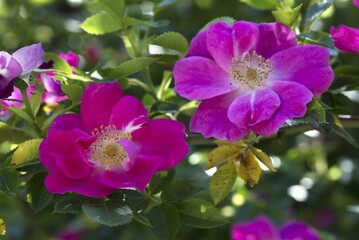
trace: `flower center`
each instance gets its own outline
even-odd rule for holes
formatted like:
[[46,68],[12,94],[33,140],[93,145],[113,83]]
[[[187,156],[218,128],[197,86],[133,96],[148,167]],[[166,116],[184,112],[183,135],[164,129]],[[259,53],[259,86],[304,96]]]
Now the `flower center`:
[[115,126],[110,125],[105,127],[101,126],[100,130],[96,128],[91,134],[97,137],[96,141],[92,143],[87,152],[88,158],[91,163],[96,167],[107,170],[111,170],[117,168],[125,168],[129,160],[128,152],[117,142],[123,140],[127,140],[131,139],[130,133],[126,133],[120,130],[117,130]]
[[232,60],[232,64],[230,70],[230,74],[233,80],[234,81],[230,85],[237,84],[248,89],[254,89],[263,86],[269,75],[271,73],[274,71],[269,59],[265,59],[254,51],[238,59],[234,58]]

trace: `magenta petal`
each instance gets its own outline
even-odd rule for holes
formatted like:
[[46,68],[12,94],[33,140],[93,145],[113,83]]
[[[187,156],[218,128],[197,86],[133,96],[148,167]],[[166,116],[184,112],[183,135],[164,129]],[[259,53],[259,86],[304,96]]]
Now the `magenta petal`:
[[307,88],[302,85],[295,82],[283,81],[271,81],[272,86],[271,87],[273,91],[277,93],[280,98],[281,104],[274,115],[268,120],[257,124],[251,127],[258,134],[266,136],[270,135],[274,133],[283,125],[286,120],[292,119],[296,117],[300,117],[304,116],[307,110],[306,104],[312,100],[313,95]]
[[130,170],[126,172],[122,171],[114,172],[116,171],[108,171],[101,174],[100,178],[100,182],[105,185],[117,188],[135,188],[143,192],[150,180],[157,170],[162,160],[161,158],[154,156],[148,156],[140,155],[136,157],[136,158],[132,164],[133,164]]
[[124,166],[125,170],[130,167],[130,168],[132,167],[131,164],[135,159],[140,152],[140,149],[138,145],[132,141],[128,140],[120,140],[116,142],[123,147],[126,151],[129,158],[129,164],[126,165],[128,166]]
[[192,39],[192,40],[190,44],[188,52],[186,56],[187,57],[195,56],[199,56],[211,59],[213,59],[210,52],[208,51],[207,44],[207,30],[205,30],[200,32]]
[[325,92],[331,84],[334,78],[333,72],[329,64],[330,58],[329,51],[324,47],[312,45],[298,45],[275,54],[270,60],[274,66],[274,73],[272,76],[273,80],[293,81],[301,84],[308,88],[316,96],[317,96]]
[[84,127],[88,133],[97,128],[99,129],[102,126],[107,126],[109,122],[110,117],[114,107],[119,100],[123,97],[123,92],[121,88],[119,83],[115,82],[111,83],[92,83],[87,86],[84,91],[81,104],[81,113]]
[[146,109],[140,101],[134,97],[130,96],[126,96],[122,98],[121,98],[114,107],[111,114],[109,122],[111,125],[115,125],[118,129],[122,129],[127,126],[132,122],[137,119],[144,116],[147,116],[147,111]]
[[261,216],[263,217],[259,217],[252,221],[241,223],[239,223],[232,225],[231,230],[231,239],[234,240],[247,240],[251,239],[260,240],[275,240],[279,239],[276,232],[277,232],[276,228],[268,218]]
[[55,168],[50,170],[45,180],[45,185],[48,191],[59,194],[63,194],[66,192],[73,192],[87,196],[92,197],[102,197],[110,195],[115,189],[111,187],[99,183],[99,176],[94,175],[90,175],[85,178],[79,179],[71,179],[66,177],[59,169]]
[[200,57],[188,57],[190,58],[185,58],[177,62],[174,68],[173,72],[175,79],[175,89],[180,95],[184,97],[192,100],[199,99],[206,99],[223,94],[235,89],[235,87],[231,85],[231,79],[230,75],[219,67],[215,61],[206,58]]
[[78,68],[79,64],[79,59],[78,55],[77,55],[74,53],[70,51],[65,54],[66,53],[62,53],[60,52],[56,54],[59,56],[67,62],[68,62],[70,66],[77,68]]
[[206,138],[213,137],[217,139],[235,141],[247,135],[249,131],[243,129],[239,129],[235,124],[230,121],[227,115],[228,108],[233,101],[238,95],[237,91],[233,91],[233,92],[223,95],[206,100],[202,101],[192,118],[190,124],[190,132],[196,132],[200,133]]
[[355,7],[359,8],[359,0],[353,0],[353,3]]
[[12,55],[21,66],[22,67],[22,71],[21,75],[24,75],[40,66],[43,62],[44,58],[44,52],[41,43],[37,43],[39,44],[35,44],[21,48],[14,53]]
[[155,119],[153,120],[149,120],[148,124],[149,126],[149,130],[145,138],[139,140],[141,147],[141,154],[151,156],[158,156],[162,158],[158,171],[165,170],[173,167],[179,163],[185,157],[188,152],[188,146],[185,139],[186,139],[185,129],[183,124],[179,122],[173,120],[165,119]]
[[274,23],[266,23],[258,24],[258,28],[259,32],[257,45],[255,49],[257,53],[265,58],[270,58],[274,54],[285,49],[292,47],[297,45],[296,35],[290,28],[280,23],[276,22]]
[[320,240],[319,236],[316,233],[311,227],[304,223],[300,222],[292,222],[282,227],[280,231],[281,238],[284,240],[295,240],[299,239],[308,240]]
[[258,31],[257,24],[256,24],[249,22],[244,21],[234,22],[233,28],[235,41],[234,39],[234,56],[236,59],[244,54],[254,47],[257,43],[258,35]]
[[280,105],[280,99],[278,95],[269,88],[265,87],[256,90],[248,94],[242,95],[238,97],[233,101],[228,110],[228,116],[231,122],[233,122],[237,127],[242,128],[247,128],[256,124],[267,120],[271,118],[276,111]]
[[226,23],[222,22],[217,22],[212,24],[208,30],[207,37],[207,45],[208,49],[216,63],[225,71],[229,72],[232,62],[234,55],[234,41],[233,36],[232,27]]
[[354,28],[343,25],[340,25],[337,30],[333,25],[330,29],[331,36],[334,42],[334,46],[338,49],[344,52],[353,53],[359,53],[359,29]]
[[55,118],[51,125],[50,130],[53,129],[59,130],[62,131],[68,131],[76,128],[82,130],[84,129],[82,122],[82,119],[80,114],[64,114]]

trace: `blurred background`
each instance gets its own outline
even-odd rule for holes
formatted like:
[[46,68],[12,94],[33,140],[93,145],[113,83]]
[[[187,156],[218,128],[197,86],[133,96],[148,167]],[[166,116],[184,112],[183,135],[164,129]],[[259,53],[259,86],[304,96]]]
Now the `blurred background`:
[[[261,142],[258,147],[271,156],[278,172],[264,171],[258,184],[251,188],[245,185],[241,180],[237,181],[232,193],[219,204],[222,213],[233,222],[249,220],[261,214],[267,215],[279,226],[290,220],[297,219],[307,222],[321,233],[324,239],[341,239],[356,240],[359,227],[359,150],[337,136],[325,136],[314,130],[298,134],[284,133]],[[0,49],[11,53],[20,47],[42,41],[45,51],[60,52],[74,51],[82,57],[82,70],[90,69],[97,66],[116,65],[128,58],[120,37],[115,34],[96,36],[85,33],[80,27],[81,22],[93,13],[86,5],[89,0],[0,0]],[[85,217],[75,215],[54,213],[51,206],[37,213],[33,212],[26,201],[26,196],[21,196],[21,188],[19,196],[11,199],[0,193],[0,216],[6,223],[6,239],[155,239],[146,228],[136,222],[115,228],[103,226]],[[275,21],[270,11],[257,10],[237,0],[179,0],[157,15],[156,18],[168,20],[168,24],[152,31],[154,35],[168,31],[180,32],[190,41],[205,24],[216,17],[228,16],[238,20],[245,20],[255,22],[270,22]],[[207,154],[215,145],[192,145],[189,157],[176,167],[176,179],[188,181],[199,189],[207,188],[209,177],[214,172],[202,170]],[[328,32],[330,27],[342,24],[359,28],[359,9],[355,8],[350,0],[335,0],[335,4],[330,8],[312,25],[312,30]],[[183,226],[177,239],[230,239],[230,224],[219,228],[209,229],[196,229]],[[356,91],[344,93],[350,99],[340,109],[340,114],[359,116],[358,105],[359,99]],[[127,0],[131,15],[142,14],[142,7],[152,1]],[[359,67],[359,56],[343,54],[338,60]],[[339,110],[337,103],[331,102],[330,93],[322,97],[325,103]],[[333,89],[339,88],[347,79],[336,79]],[[348,129],[354,139],[359,139],[359,130]],[[303,9],[311,3],[308,1],[295,1],[295,6],[303,2]],[[156,75],[156,67],[151,74]]]

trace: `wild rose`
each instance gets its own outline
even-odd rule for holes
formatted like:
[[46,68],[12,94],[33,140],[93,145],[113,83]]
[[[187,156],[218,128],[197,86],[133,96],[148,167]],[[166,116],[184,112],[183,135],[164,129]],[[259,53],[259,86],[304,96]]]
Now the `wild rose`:
[[252,221],[241,223],[237,223],[232,225],[231,232],[231,240],[245,240],[249,239],[258,240],[276,240],[280,239],[285,240],[294,240],[298,239],[307,240],[318,240],[320,239],[315,230],[306,224],[302,222],[298,221],[293,221],[286,224],[279,229],[276,228],[270,220],[267,217],[261,216]]
[[330,29],[331,36],[334,42],[334,46],[338,49],[344,52],[353,53],[359,53],[359,29],[352,28],[344,25],[340,25],[337,30],[333,25]]
[[[43,83],[45,90],[44,88],[45,91],[42,97],[42,101],[47,103],[48,104],[55,104],[67,98],[67,97],[63,92],[61,89],[61,82],[55,80],[54,78],[57,74],[51,72],[47,72],[47,73],[38,74],[38,77],[39,81]],[[78,68],[79,64],[79,57],[74,53],[70,51],[66,53],[61,53],[60,51],[57,55],[66,61],[71,67]],[[53,62],[51,61],[47,63],[42,65],[41,68],[46,69],[53,68]]]
[[191,100],[202,100],[190,123],[190,131],[202,133],[205,138],[212,137],[225,140],[236,141],[247,135],[251,131],[266,136],[270,135],[277,131],[287,120],[303,116],[306,112],[306,104],[312,100],[313,96],[319,96],[328,89],[333,79],[333,72],[329,64],[329,51],[323,47],[311,45],[297,45],[296,36],[291,29],[280,23],[265,23],[259,24],[243,21],[239,21],[230,26],[226,23],[222,22],[213,23],[208,29],[201,32],[192,40],[187,56],[176,63],[173,72],[175,79],[175,90],[182,96]]
[[143,191],[153,175],[158,171],[166,170],[175,166],[184,158],[188,151],[188,147],[185,141],[185,130],[183,124],[174,120],[164,119],[147,119],[147,111],[139,100],[131,96],[124,96],[120,84],[116,83],[91,83],[84,91],[81,106],[81,114],[67,114],[61,115],[55,119],[51,126],[47,136],[40,145],[39,151],[40,161],[49,171],[44,184],[50,192],[62,194],[66,192],[74,192],[88,196],[97,197],[109,195],[117,188],[136,188]]
[[17,77],[24,76],[40,66],[42,64],[44,56],[44,52],[41,43],[40,43],[27,46],[19,49],[11,55],[9,53],[2,51],[0,53],[0,100],[9,97],[12,93],[14,89],[13,82]]

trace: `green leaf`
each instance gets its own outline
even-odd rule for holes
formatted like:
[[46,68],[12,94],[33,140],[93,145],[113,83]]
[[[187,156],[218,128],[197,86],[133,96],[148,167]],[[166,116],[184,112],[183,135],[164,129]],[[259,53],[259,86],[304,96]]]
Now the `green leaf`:
[[40,108],[41,104],[42,93],[40,92],[32,94],[29,100],[30,104],[31,110],[34,116],[36,116]]
[[117,19],[106,13],[99,13],[97,14],[89,17],[81,24],[81,28],[88,33],[97,35],[101,35],[117,31],[121,29],[121,24]]
[[67,95],[72,102],[78,102],[79,100],[82,96],[83,90],[81,86],[74,84],[62,84],[61,87],[62,91]]
[[202,228],[212,228],[220,226],[228,223],[227,219],[222,216],[220,210],[210,203],[204,200],[200,199],[189,199],[179,202],[176,206],[183,222],[187,225],[191,227]]
[[239,0],[244,3],[245,3],[250,6],[256,9],[261,10],[272,10],[276,8],[278,4],[278,1],[276,0]]
[[179,33],[175,32],[168,32],[158,36],[151,41],[151,44],[160,46],[166,48],[170,49],[175,50],[183,54],[187,53],[188,47],[188,43],[185,37]]
[[177,2],[179,0],[164,0],[162,1],[154,7],[153,11],[156,13],[157,13],[163,10]]
[[293,9],[289,9],[287,10],[279,9],[271,12],[276,20],[277,21],[282,23],[290,27],[294,24],[300,13],[301,8],[303,4],[300,4],[300,5]]
[[308,31],[311,25],[316,19],[320,17],[320,15],[326,11],[334,2],[334,0],[321,0],[319,1],[318,1],[308,7],[302,21],[303,25],[303,31],[306,32]]
[[125,0],[96,0],[98,1],[91,2],[90,1],[89,6],[95,9],[104,11],[109,14],[113,17],[119,19],[119,20],[123,17],[125,9]]
[[0,191],[4,193],[8,196],[10,197],[14,197],[16,195],[18,187],[20,182],[19,179],[19,175],[17,171],[13,169],[9,168],[5,168],[5,169],[0,170]]
[[82,205],[82,208],[85,214],[96,221],[102,224],[110,226],[116,226],[126,224],[130,222],[133,218],[133,213],[131,209],[121,201],[116,201],[105,199],[95,199],[90,202],[88,202]]
[[258,183],[262,170],[255,155],[250,151],[246,151],[245,153],[241,154],[239,158],[234,161],[234,163],[237,169],[238,176],[241,178],[252,187],[256,184]]
[[180,221],[179,214],[176,207],[172,204],[168,203],[162,203],[161,205],[153,207],[147,215],[149,217],[152,227],[150,229],[154,236],[160,239],[174,239],[178,232],[180,227]]
[[220,166],[215,173],[211,178],[209,184],[209,191],[211,196],[214,201],[215,205],[219,203],[221,201],[228,195],[232,188],[237,178],[237,174],[236,169],[232,161],[228,161],[227,163]]
[[178,111],[180,107],[175,103],[167,101],[160,101],[162,102],[157,102],[152,105],[150,111],[150,112],[165,113],[174,113],[178,112]]
[[52,200],[53,196],[54,195],[46,190],[44,183],[47,173],[42,173],[36,174],[30,181],[27,185],[27,200],[28,202],[35,212],[37,212],[41,210],[50,204]]
[[8,109],[12,112],[21,118],[27,121],[28,123],[33,124],[34,122],[34,121],[30,115],[26,112],[14,106],[12,106]]
[[207,23],[200,31],[202,31],[208,29],[213,23],[220,22],[224,22],[230,25],[231,27],[236,20],[231,17],[225,16],[223,17],[219,17],[212,20]]
[[39,157],[38,154],[39,147],[43,139],[39,138],[35,138],[26,141],[20,144],[19,145],[15,151],[12,157],[11,164],[22,166],[26,164],[35,160],[37,161]]
[[46,52],[44,57],[44,61],[48,61],[52,60],[54,63],[53,68],[54,66],[54,69],[58,70],[63,73],[68,75],[72,73],[72,68],[67,61],[63,59],[54,53]]
[[332,131],[334,133],[340,136],[346,140],[347,142],[351,144],[357,148],[359,148],[358,142],[345,130],[340,120],[335,115],[334,117],[334,125]]
[[299,40],[303,43],[313,44],[323,46],[332,49],[334,49],[334,46],[333,41],[329,33],[325,32],[317,31],[312,31],[308,33],[302,33],[298,35],[297,36],[298,40]]
[[119,67],[111,69],[104,69],[99,71],[99,73],[103,76],[107,78],[114,79],[119,78],[123,78],[130,75],[140,71],[144,69],[156,61],[156,59],[155,58],[147,57],[141,57],[139,58],[133,59],[125,62],[120,65]]
[[151,195],[157,194],[158,193],[166,186],[171,182],[174,177],[175,173],[174,169],[169,169],[171,170],[157,172],[152,178],[148,186],[149,191]]
[[258,160],[262,162],[265,166],[269,168],[271,171],[276,172],[276,169],[275,169],[269,156],[261,150],[257,148],[253,147],[250,147],[250,151],[255,155]]
[[205,163],[205,167],[204,165],[205,170],[207,170],[212,168],[228,160],[235,155],[239,153],[239,151],[240,151],[238,147],[231,145],[222,145],[214,149],[209,153],[208,158]]
[[326,114],[325,110],[322,105],[321,105],[317,99],[313,98],[313,100],[309,103],[307,105],[307,116],[311,117],[312,118],[317,122],[320,124],[322,123],[326,123]]
[[132,26],[145,26],[155,28],[159,27],[161,25],[158,22],[146,21],[141,20],[131,17],[126,16],[122,18],[122,24],[127,27]]
[[336,78],[341,77],[345,77],[352,78],[358,80],[359,78],[359,70],[358,66],[354,65],[340,65],[334,69],[334,74]]
[[55,202],[56,202],[54,208],[54,212],[63,213],[80,214],[82,211],[82,205],[88,198],[78,195],[72,195],[68,196],[61,196],[61,198],[57,198]]
[[141,213],[137,213],[136,211],[132,212],[134,213],[133,220],[134,220],[148,227],[152,227],[151,228],[153,227],[150,222],[148,218],[147,218]]
[[161,200],[164,201],[168,202],[181,200],[189,197],[193,197],[199,194],[199,189],[194,188],[192,185],[185,181],[176,181],[172,182],[166,186],[165,186],[161,195]]

